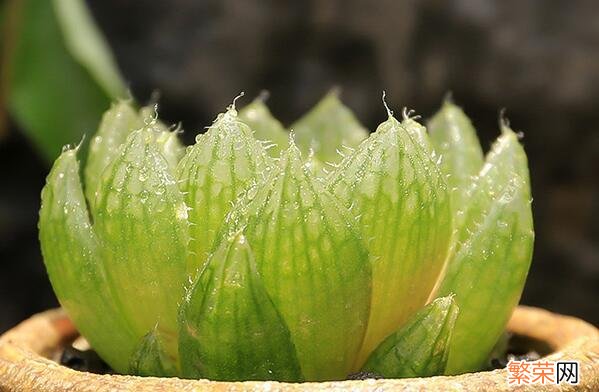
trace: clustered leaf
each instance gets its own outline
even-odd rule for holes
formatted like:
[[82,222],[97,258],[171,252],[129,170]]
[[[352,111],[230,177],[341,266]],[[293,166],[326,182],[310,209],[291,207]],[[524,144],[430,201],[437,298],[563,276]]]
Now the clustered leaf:
[[367,322],[370,298],[371,272],[366,251],[349,214],[318,178],[314,177],[302,160],[300,152],[292,140],[272,174],[265,182],[249,190],[232,211],[227,223],[234,231],[243,230],[255,253],[258,270],[275,305],[288,324],[305,379],[310,380],[336,379],[349,374],[356,354],[362,341]]
[[438,296],[454,293],[461,310],[457,320],[451,347],[447,372],[452,375],[479,369],[501,335],[514,307],[519,301],[531,261],[534,237],[532,215],[530,205],[531,199],[526,156],[517,136],[507,125],[502,123],[502,134],[493,146],[473,185],[468,190],[463,222],[457,226],[446,274],[440,285]]
[[[519,298],[530,263],[533,237],[527,159],[515,133],[503,122],[502,134],[484,161],[475,133],[464,112],[448,101],[430,123],[431,134],[406,111],[400,122],[392,114],[369,136],[333,91],[293,126],[289,134],[271,114],[263,99],[256,99],[238,114],[233,104],[186,150],[174,132],[158,120],[154,107],[134,108],[130,102],[119,101],[105,114],[91,145],[84,176],[86,185],[81,184],[76,149],[65,149],[56,161],[43,190],[39,227],[44,260],[57,296],[83,335],[116,371],[143,375],[236,380],[320,381],[342,379],[359,369],[389,377],[417,377],[477,370],[492,350]],[[333,170],[324,170],[324,162],[332,163]]]
[[411,315],[425,304],[444,264],[451,233],[451,218],[448,192],[443,178],[432,157],[430,147],[420,140],[420,125],[407,117],[402,124],[389,113],[389,118],[351,155],[344,160],[329,179],[329,187],[356,215],[361,232],[366,240],[373,270],[373,289],[368,329],[358,362],[363,362],[371,351]]

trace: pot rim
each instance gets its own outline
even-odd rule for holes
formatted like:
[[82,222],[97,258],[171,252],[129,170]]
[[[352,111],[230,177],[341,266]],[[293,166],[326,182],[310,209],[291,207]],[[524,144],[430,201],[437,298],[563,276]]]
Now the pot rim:
[[[284,390],[292,391],[325,390],[427,390],[453,390],[470,391],[491,390],[504,391],[513,390],[507,383],[507,370],[503,369],[452,376],[439,376],[423,378],[332,381],[328,382],[285,383],[273,381],[260,382],[256,381],[230,382],[116,375],[101,375],[78,371],[62,366],[50,358],[58,352],[59,348],[72,341],[79,335],[63,309],[53,309],[35,315],[0,336],[0,390],[59,391],[122,391],[143,390],[148,391],[165,390],[195,391],[199,390],[216,391],[255,391]],[[545,342],[556,351],[542,359],[551,361],[562,360],[575,360],[580,362],[580,385],[574,386],[561,384],[559,390],[599,390],[599,330],[588,323],[573,317],[556,314],[542,309],[519,305],[515,310],[506,328],[511,332]],[[519,390],[555,390],[557,385],[521,385]]]

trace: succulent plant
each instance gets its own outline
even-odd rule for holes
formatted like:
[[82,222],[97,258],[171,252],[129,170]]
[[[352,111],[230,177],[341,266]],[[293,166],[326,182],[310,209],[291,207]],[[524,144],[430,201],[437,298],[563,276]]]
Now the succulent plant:
[[391,378],[451,374],[481,369],[499,337],[522,291],[531,259],[533,232],[526,154],[506,121],[501,122],[502,133],[485,159],[471,123],[461,110],[448,100],[429,123],[429,131],[405,110],[400,122],[389,110],[387,119],[370,135],[333,91],[288,131],[272,116],[263,99],[257,99],[238,113],[233,104],[189,147],[183,148],[176,133],[159,121],[152,108],[135,109],[131,102],[117,102],[107,111],[91,144],[83,177],[77,157],[78,148],[66,147],[54,164],[42,193],[39,228],[44,261],[57,297],[82,334],[117,373],[225,380],[315,381],[341,379],[361,369]]

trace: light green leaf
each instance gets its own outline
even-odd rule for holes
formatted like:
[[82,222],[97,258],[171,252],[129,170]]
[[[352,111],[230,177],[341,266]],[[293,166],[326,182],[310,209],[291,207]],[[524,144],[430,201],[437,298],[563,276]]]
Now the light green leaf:
[[436,299],[409,319],[405,325],[385,339],[370,356],[361,371],[371,372],[389,378],[428,377],[443,374],[447,361],[452,333],[459,310],[452,296]]
[[338,90],[332,90],[312,109],[290,127],[295,132],[298,145],[304,154],[308,154],[312,148],[315,158],[322,163],[338,163],[342,158],[338,151],[345,152],[345,147],[356,148],[362,141],[368,137],[368,132],[358,121],[352,112],[340,101]]
[[305,380],[319,380],[342,379],[348,375],[363,338],[369,311],[371,275],[366,251],[347,211],[325,188],[323,183],[314,177],[303,164],[299,150],[292,144],[281,156],[279,166],[265,182],[249,190],[233,209],[228,221],[230,231],[243,230],[253,249],[259,273],[274,304],[289,328]]
[[95,227],[103,245],[103,257],[108,283],[116,295],[121,317],[129,320],[137,335],[136,342],[157,323],[165,344],[165,349],[170,356],[177,357],[177,323],[176,319],[178,303],[184,292],[183,284],[187,279],[185,264],[189,237],[188,208],[156,140],[158,132],[150,125],[132,133],[123,144],[117,157],[105,171],[99,187],[96,206]]
[[261,380],[302,381],[302,374],[289,331],[266,291],[257,270],[251,248],[242,234],[223,240],[189,291],[182,305],[180,315],[180,342],[179,346],[183,376],[193,378],[208,378],[212,380]]
[[168,163],[170,171],[175,172],[178,163],[185,154],[185,147],[179,139],[178,134],[181,132],[180,125],[176,126],[174,130],[171,129],[158,118],[158,104],[143,106],[139,111],[139,116],[142,123],[153,128],[156,141],[163,156]]
[[170,171],[174,171],[185,150],[177,135],[178,131],[171,131],[161,122],[157,118],[156,108],[143,107],[137,112],[129,102],[121,100],[113,104],[110,110],[104,113],[97,132],[91,140],[85,172],[85,192],[93,214],[95,215],[96,199],[101,177],[104,171],[118,155],[121,147],[131,133],[144,127],[151,128],[153,132],[148,132],[155,140],[160,152],[167,162]]
[[259,140],[263,141],[267,141],[272,145],[268,150],[270,156],[274,158],[279,157],[280,153],[287,145],[289,136],[282,124],[273,116],[264,101],[264,97],[259,97],[239,111],[239,119],[250,127],[254,132],[254,137]]
[[[448,184],[451,190],[452,207],[454,211],[454,219],[460,220],[464,210],[468,207],[468,193],[474,181],[484,162],[483,153],[474,128],[462,109],[454,104],[450,100],[446,100],[441,108],[430,121],[428,125],[431,140],[437,153],[441,159],[441,170],[446,176]],[[454,226],[458,227],[458,221]]]
[[262,176],[267,172],[272,163],[261,143],[254,139],[250,128],[239,120],[234,109],[230,108],[227,112],[220,114],[205,134],[198,135],[195,145],[189,148],[176,170],[180,188],[185,195],[185,201],[190,208],[189,215],[191,241],[189,247],[190,253],[188,263],[189,274],[193,275],[197,269],[203,266],[213,246],[214,241],[227,213],[241,192],[257,181],[262,180]]
[[504,329],[514,307],[519,301],[530,264],[534,239],[529,180],[526,155],[515,134],[504,123],[501,135],[492,148],[474,186],[470,189],[468,205],[462,226],[458,227],[446,274],[440,285],[438,295],[456,294],[455,299],[461,310],[457,320],[449,358],[447,374],[455,374],[478,370],[482,366]]
[[109,47],[93,19],[83,0],[52,0],[56,16],[67,48],[74,59],[82,65],[105,91],[107,95],[114,99],[123,98],[126,94],[125,84],[121,77]]
[[144,336],[143,336],[138,346],[131,357],[129,365],[129,373],[140,376],[172,377],[178,375],[177,366],[177,362],[176,358],[170,358],[166,353],[164,349],[161,334],[157,325]]
[[103,172],[110,164],[118,154],[120,146],[124,143],[128,135],[135,130],[141,128],[143,124],[140,117],[135,109],[127,101],[120,101],[112,105],[108,111],[104,113],[97,132],[91,140],[88,154],[87,163],[84,171],[85,177],[85,193],[90,205],[92,212],[95,208],[96,192]]
[[171,172],[175,172],[179,162],[184,155],[186,150],[185,148],[179,139],[178,135],[179,131],[178,130],[168,131],[169,130],[159,132],[156,137],[156,142],[161,153],[167,162],[168,165]]
[[367,333],[360,356],[355,364],[358,369],[371,352],[379,343],[425,304],[444,264],[451,235],[451,216],[449,196],[444,179],[432,157],[432,152],[421,125],[410,119],[401,124],[391,116],[351,155],[347,157],[329,178],[329,188],[357,216],[362,235],[367,240],[373,272],[373,291],[370,317]]
[[127,370],[127,360],[134,349],[135,335],[129,325],[116,307],[113,294],[107,284],[98,238],[91,225],[80,181],[79,166],[76,156],[76,150],[67,150],[60,155],[47,178],[47,182],[42,192],[42,201],[39,224],[39,235],[43,257],[51,283],[61,304],[66,310],[78,329],[87,339],[100,356],[116,370],[123,372]]

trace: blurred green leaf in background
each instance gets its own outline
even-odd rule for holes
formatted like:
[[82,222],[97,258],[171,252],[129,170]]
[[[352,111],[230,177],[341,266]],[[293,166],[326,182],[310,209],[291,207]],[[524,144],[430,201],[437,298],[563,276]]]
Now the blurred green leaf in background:
[[[84,133],[93,133],[101,116],[112,100],[125,97],[127,91],[110,50],[82,0],[7,0],[0,11],[0,22],[2,46],[0,81],[1,86],[0,114],[8,112],[19,126],[33,142],[43,156],[50,162],[55,159],[64,145],[80,141]],[[7,122],[0,118],[0,127]]]

